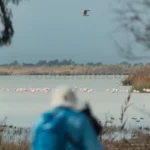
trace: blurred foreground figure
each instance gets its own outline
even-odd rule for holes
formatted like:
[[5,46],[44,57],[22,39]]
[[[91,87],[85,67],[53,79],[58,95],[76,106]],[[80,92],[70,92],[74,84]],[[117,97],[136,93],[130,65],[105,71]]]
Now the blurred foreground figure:
[[88,118],[84,113],[77,111],[77,105],[78,101],[76,96],[74,92],[69,88],[64,86],[62,87],[58,87],[60,88],[56,91],[52,93],[52,97],[50,105],[51,106],[50,111],[46,112],[42,114],[40,119],[34,126],[32,130],[32,136],[31,134],[32,139],[31,148],[33,150],[102,150],[102,147],[97,139],[96,133],[91,123]]

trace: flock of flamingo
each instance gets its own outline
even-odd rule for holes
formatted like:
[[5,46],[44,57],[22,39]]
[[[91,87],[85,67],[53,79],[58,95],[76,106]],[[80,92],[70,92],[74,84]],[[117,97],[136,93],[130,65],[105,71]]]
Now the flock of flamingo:
[[[14,89],[6,88],[1,88],[0,91],[5,92],[12,92],[12,91],[16,92],[20,93],[18,92],[23,93],[27,92],[34,93],[40,92],[43,93],[48,93],[58,89],[54,88],[50,88],[44,87],[46,88],[12,88]],[[78,91],[82,92],[86,92],[89,93],[93,92],[93,89],[86,88],[82,88]],[[76,87],[72,89],[73,91],[78,89],[76,88],[78,87]]]
[[[47,93],[51,92],[58,89],[54,88],[50,88],[44,87],[46,88],[12,88],[14,89],[6,88],[0,88],[0,91],[5,92],[12,92],[12,91],[16,92],[20,93],[18,92],[23,93],[29,92],[32,93],[38,93],[36,92]],[[127,89],[118,89],[114,88],[112,89],[106,89],[106,92],[113,93],[118,93],[116,94],[121,93],[129,93],[130,91]],[[74,87],[72,90],[74,91],[78,89],[80,92],[86,93],[90,93],[94,91],[93,89],[87,88],[81,88],[79,89],[78,87]],[[143,89],[144,92],[150,92],[150,89]],[[131,92],[135,93],[140,93],[140,91],[134,90]]]
[[113,88],[114,89],[106,89],[106,92],[115,93],[129,93],[129,90],[126,89],[126,90],[117,89]]
[[[115,89],[106,89],[106,92],[117,93],[128,93],[131,92],[127,89],[125,90],[117,89],[113,88]],[[150,93],[150,89],[143,89],[143,92],[148,93]],[[139,93],[141,92],[137,90],[133,90],[132,93]]]
[[[112,88],[114,89],[106,89],[106,92],[114,93],[118,93],[116,94],[121,93],[127,93],[131,92],[127,89],[123,90],[122,89],[118,89]],[[131,91],[134,93],[140,93],[140,91],[136,90]]]
[[150,92],[150,89],[145,89],[144,87],[143,91],[146,92]]

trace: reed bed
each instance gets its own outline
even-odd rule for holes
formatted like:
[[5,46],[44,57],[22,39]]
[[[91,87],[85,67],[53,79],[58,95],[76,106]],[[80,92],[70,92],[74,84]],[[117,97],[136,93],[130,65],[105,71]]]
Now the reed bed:
[[104,145],[104,150],[149,150],[150,148],[150,135],[148,134],[141,134],[143,133],[139,134],[138,133],[138,137],[134,139],[126,140],[128,139],[123,139],[119,141],[112,141],[106,140],[101,143]]
[[130,74],[134,71],[137,70],[138,67],[130,67],[122,65],[111,65],[93,66],[75,66],[72,65],[68,66],[54,66],[50,67],[46,66],[36,66],[32,67],[18,66],[4,66],[6,67],[0,66],[0,75],[36,75],[42,74],[43,75],[126,75]]
[[134,72],[124,79],[122,81],[123,85],[130,85],[132,86],[132,90],[137,90],[144,93],[149,92],[150,92],[150,90],[147,91],[143,89],[150,89],[150,66],[146,66],[138,69]]

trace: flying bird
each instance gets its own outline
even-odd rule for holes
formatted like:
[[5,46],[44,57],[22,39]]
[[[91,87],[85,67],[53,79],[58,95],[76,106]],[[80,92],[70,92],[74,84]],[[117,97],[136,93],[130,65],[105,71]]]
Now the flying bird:
[[87,12],[91,10],[84,10],[83,15],[84,16],[90,16],[86,14],[88,13]]

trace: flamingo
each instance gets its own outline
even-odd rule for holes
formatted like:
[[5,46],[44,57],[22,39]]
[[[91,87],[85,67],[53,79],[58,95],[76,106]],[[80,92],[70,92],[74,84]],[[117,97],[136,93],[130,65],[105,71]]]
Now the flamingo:
[[106,89],[106,92],[109,92],[110,90],[111,89]]
[[86,92],[90,93],[94,90],[92,89],[91,89]]

